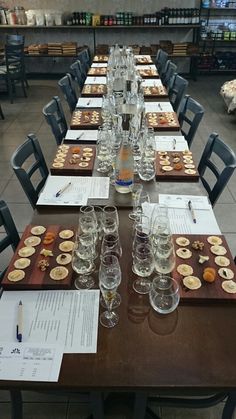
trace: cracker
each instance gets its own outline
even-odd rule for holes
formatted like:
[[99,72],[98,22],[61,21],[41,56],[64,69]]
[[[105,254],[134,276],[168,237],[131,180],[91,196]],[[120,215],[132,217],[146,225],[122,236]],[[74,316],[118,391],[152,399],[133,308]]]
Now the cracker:
[[209,236],[207,239],[208,243],[212,244],[213,245],[221,245],[222,243],[222,239],[220,237],[216,236]]
[[27,247],[21,247],[23,248],[19,249],[18,254],[20,257],[28,257],[34,254],[35,252],[35,248],[30,246],[25,246]]
[[31,234],[36,235],[42,235],[44,232],[45,234],[46,228],[43,226],[34,226],[31,230]]
[[79,165],[81,167],[88,167],[89,165],[89,163],[85,162],[80,162]]
[[59,162],[57,163],[58,162],[54,163],[53,162],[52,167],[57,168],[61,168],[65,165],[64,164]]
[[62,241],[64,242],[60,243],[59,248],[62,252],[71,252],[73,250],[74,246],[74,242],[72,241]]
[[92,154],[94,153],[87,152],[83,153],[83,156],[87,157],[91,157],[94,155]]
[[25,272],[22,270],[17,269],[15,270],[14,270],[10,272],[9,272],[8,276],[8,280],[12,282],[18,282],[24,279],[25,275]]
[[179,264],[177,268],[177,272],[184,276],[191,276],[193,274],[193,270],[191,266],[186,264]]
[[234,278],[234,272],[229,268],[220,268],[218,271],[219,276],[224,279],[230,280]]
[[191,290],[195,290],[200,288],[202,284],[201,283],[200,279],[198,277],[190,275],[184,278],[183,279],[183,283],[185,287]]
[[28,247],[28,246],[33,247],[38,246],[41,242],[41,241],[40,237],[34,236],[30,236],[24,240],[24,245]]
[[216,256],[215,258],[215,262],[218,266],[225,267],[230,265],[230,261],[227,257],[223,256]]
[[223,246],[218,245],[214,245],[210,247],[211,252],[216,255],[221,256],[225,255],[227,252],[226,248]]
[[17,269],[23,269],[27,268],[30,264],[31,263],[30,259],[26,258],[21,258],[17,259],[14,263],[14,267]]
[[58,149],[63,150],[67,150],[70,148],[68,147],[70,146],[63,144],[59,146]]
[[177,256],[178,256],[183,259],[187,259],[191,258],[192,254],[192,252],[188,249],[184,248],[180,248],[176,250],[176,252]]
[[189,150],[184,150],[183,153],[183,155],[192,155],[192,152]]
[[173,169],[173,167],[171,166],[162,166],[162,170],[165,171],[172,171]]
[[183,171],[187,174],[192,175],[196,174],[196,170],[192,169],[186,169]]
[[195,165],[194,164],[190,164],[188,163],[184,165],[186,169],[195,169]]
[[56,262],[60,265],[66,265],[70,263],[72,259],[72,258],[71,254],[67,253],[63,253],[59,255],[58,255],[56,259]]
[[170,161],[167,159],[163,160],[161,160],[160,159],[159,164],[163,166],[167,166],[170,165]]
[[91,152],[94,150],[90,147],[84,147],[83,150],[83,152]]
[[63,239],[68,239],[74,236],[74,232],[71,230],[70,230],[66,229],[68,230],[63,230],[59,232],[59,237]]
[[63,157],[57,157],[54,159],[54,163],[64,163],[65,162],[65,158]]
[[226,280],[228,281],[223,281],[222,283],[222,287],[224,291],[231,294],[235,294],[236,292],[236,284],[235,282],[231,280]]
[[185,237],[181,237],[183,236],[176,238],[176,243],[180,246],[185,247],[183,246],[188,246],[190,243],[189,239]]
[[56,281],[60,281],[64,279],[68,276],[69,273],[68,269],[63,266],[58,266],[54,268],[50,271],[50,278]]

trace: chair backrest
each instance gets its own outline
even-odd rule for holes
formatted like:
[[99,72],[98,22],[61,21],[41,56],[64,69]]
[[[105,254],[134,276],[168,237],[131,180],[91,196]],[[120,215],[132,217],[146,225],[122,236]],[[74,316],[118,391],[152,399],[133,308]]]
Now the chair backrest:
[[84,84],[87,74],[80,60],[76,60],[75,62],[71,64],[70,68],[72,76],[76,81],[81,91]]
[[11,45],[17,45],[21,44],[24,45],[25,39],[24,35],[14,34],[7,34],[6,37],[6,44]]
[[212,133],[209,137],[201,158],[199,164],[198,169],[202,183],[208,193],[210,201],[213,206],[219,197],[233,173],[236,167],[236,156],[232,149],[222,141],[219,137],[217,133]]
[[78,58],[80,61],[85,70],[85,71],[87,75],[87,72],[90,66],[90,58],[89,53],[87,48],[84,48],[80,53],[79,51]]
[[54,96],[52,100],[43,108],[43,113],[47,122],[50,126],[54,136],[58,145],[60,145],[66,134],[68,128],[64,112],[62,106],[61,102],[58,96]]
[[181,129],[183,135],[188,143],[189,148],[190,147],[194,138],[195,134],[204,114],[204,108],[196,101],[188,95],[185,96],[180,105],[179,112],[179,116],[178,116]]
[[[0,246],[0,253],[3,254],[4,250],[8,248],[10,246],[12,247],[13,251],[15,251],[20,240],[19,234],[18,233],[14,222],[9,209],[5,201],[1,200],[0,203],[0,224],[1,230],[5,230],[1,233]],[[4,263],[1,259],[0,277],[0,281],[2,279],[4,272],[4,268],[8,266],[8,262]]]
[[170,60],[169,59],[166,63],[165,70],[163,74],[161,75],[161,79],[164,86],[169,87],[171,80],[171,79],[176,71],[177,73],[177,68],[176,64],[175,64]]
[[34,134],[29,134],[25,142],[16,149],[11,158],[11,165],[23,188],[33,208],[35,209],[38,196],[45,183],[49,173],[41,148],[39,143],[37,139]]
[[177,112],[186,90],[188,85],[188,81],[176,73],[175,72],[171,79],[169,87],[168,92],[169,99],[175,112]]
[[8,77],[16,79],[22,79],[24,76],[24,45],[22,44],[6,44],[5,47],[5,55],[7,71]]
[[77,94],[75,89],[71,75],[68,72],[63,78],[58,81],[58,84],[69,106],[71,113],[74,111],[78,100]]
[[157,53],[156,59],[155,60],[155,64],[157,68],[158,72],[160,76],[161,78],[163,74],[165,69],[166,63],[168,59],[168,54],[164,51],[161,49],[159,49]]

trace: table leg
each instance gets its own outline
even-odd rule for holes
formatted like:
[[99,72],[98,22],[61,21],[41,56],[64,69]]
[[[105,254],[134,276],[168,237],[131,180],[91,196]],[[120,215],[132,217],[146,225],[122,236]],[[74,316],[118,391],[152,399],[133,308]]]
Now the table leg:
[[230,391],[222,413],[222,419],[233,419],[233,416],[236,405],[236,392],[234,391],[231,392]]
[[144,392],[136,392],[135,395],[134,406],[133,419],[145,419],[146,410],[147,402],[147,398],[148,394]]
[[90,400],[92,408],[92,413],[93,419],[104,419],[104,407],[102,393],[100,392],[91,392],[90,395]]
[[10,390],[11,406],[11,419],[23,419],[22,399],[22,398],[20,390]]

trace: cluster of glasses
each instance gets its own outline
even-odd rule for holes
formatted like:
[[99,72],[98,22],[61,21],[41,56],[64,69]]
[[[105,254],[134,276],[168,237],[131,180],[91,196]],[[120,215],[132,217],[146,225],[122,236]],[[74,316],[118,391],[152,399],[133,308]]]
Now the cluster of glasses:
[[121,271],[119,262],[122,252],[118,230],[119,226],[119,218],[117,208],[113,206],[106,206],[102,208],[97,206],[82,206],[80,209],[79,220],[79,224],[72,256],[72,268],[79,275],[75,280],[74,284],[77,289],[89,289],[96,285],[92,274],[96,269],[95,261],[100,254],[99,285],[102,294],[101,305],[108,309],[99,317],[102,325],[108,327],[113,327],[118,321],[118,315],[113,310],[121,304],[121,297],[116,291],[121,281]]
[[[179,287],[176,281],[170,275],[175,266],[175,251],[168,216],[168,209],[166,205],[155,204],[149,217],[142,212],[142,208],[149,202],[149,198],[146,192],[142,190],[142,185],[134,185],[133,198],[134,207],[130,218],[134,219],[132,252],[133,260],[133,265],[132,270],[138,276],[133,284],[134,290],[140,294],[149,294],[151,304],[155,310],[161,313],[168,313],[174,310],[177,306],[179,302]],[[157,272],[157,276],[153,279],[150,278],[153,272]]]

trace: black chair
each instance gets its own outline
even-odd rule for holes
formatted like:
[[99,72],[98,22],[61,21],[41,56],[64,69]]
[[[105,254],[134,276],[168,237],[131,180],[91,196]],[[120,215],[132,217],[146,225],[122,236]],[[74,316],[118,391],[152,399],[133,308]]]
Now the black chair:
[[86,72],[86,75],[89,68],[90,68],[91,62],[89,53],[88,48],[84,48],[78,55],[78,59],[79,59]]
[[0,113],[1,119],[5,119],[2,109],[1,104],[0,106]]
[[78,60],[74,62],[70,67],[71,72],[72,76],[77,83],[81,92],[82,89],[86,78],[86,73],[82,67],[80,60]]
[[13,103],[13,94],[15,91],[15,87],[17,83],[20,83],[25,97],[27,97],[25,86],[25,76],[24,53],[24,44],[9,44],[11,45],[5,44],[5,65],[0,65],[0,78],[6,82],[9,96],[11,103]]
[[71,113],[74,111],[78,100],[77,94],[75,89],[71,75],[68,72],[63,78],[58,81],[58,83],[59,87],[60,87],[65,99],[67,102],[69,106]]
[[[24,35],[16,34],[8,34],[6,35],[6,39],[5,41],[7,45],[22,45],[24,46],[25,41],[25,37]],[[25,65],[25,61],[23,61],[24,67],[23,72],[24,70],[24,79],[25,85],[28,89],[29,87],[29,85],[26,76]]]
[[168,94],[170,102],[175,112],[177,112],[186,90],[188,85],[188,81],[176,73],[172,76],[172,77],[168,91]]
[[43,187],[45,183],[49,173],[41,148],[39,143],[37,139],[34,134],[29,134],[25,142],[16,149],[11,158],[11,165],[23,188],[33,208],[35,209],[39,194]]
[[165,69],[164,72],[161,77],[162,82],[164,86],[168,88],[170,85],[171,80],[174,74],[177,70],[177,66],[170,60],[169,59],[166,63]]
[[[212,206],[214,205],[219,197],[223,190],[226,186],[236,167],[236,156],[232,149],[222,141],[216,133],[212,133],[209,137],[201,158],[199,163],[198,170],[202,182],[207,192]],[[213,180],[211,179],[213,174]]]
[[52,100],[43,108],[43,113],[47,122],[50,126],[54,136],[58,145],[60,145],[66,134],[68,128],[64,112],[62,107],[61,102],[58,96],[54,96]]
[[204,113],[204,108],[196,101],[187,94],[182,101],[180,105],[179,112],[179,116],[178,116],[182,134],[183,134],[187,142],[190,148],[198,127],[203,117]]
[[[12,247],[13,251],[15,251],[17,247],[20,240],[19,234],[18,233],[14,222],[9,209],[5,201],[1,200],[0,203],[0,227],[3,227],[4,231],[4,234],[0,241],[0,253],[1,253],[10,246]],[[3,269],[0,273],[0,282],[2,278],[6,269],[0,268]]]
[[159,74],[160,78],[163,76],[165,69],[166,64],[168,59],[168,54],[166,52],[161,49],[159,49],[157,53],[156,59],[155,60],[155,64]]

